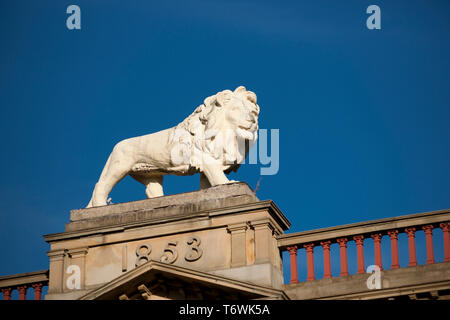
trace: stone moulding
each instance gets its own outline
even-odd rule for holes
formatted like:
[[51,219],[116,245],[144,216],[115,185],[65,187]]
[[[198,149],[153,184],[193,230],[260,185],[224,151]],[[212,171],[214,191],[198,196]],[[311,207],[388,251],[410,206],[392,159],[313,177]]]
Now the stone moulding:
[[224,185],[221,185],[200,190],[193,191],[147,199],[123,203],[113,204],[105,206],[87,208],[81,209],[71,210],[70,215],[70,220],[71,222],[83,220],[128,212],[135,212],[145,210],[151,210],[165,207],[189,204],[193,204],[203,202],[210,200],[216,200],[230,198],[240,196],[248,196],[251,202],[259,200],[246,182],[237,182]]
[[204,272],[174,265],[170,265],[156,261],[150,259],[150,261],[98,288],[93,290],[78,299],[82,300],[109,299],[118,297],[122,291],[130,291],[129,281],[137,283],[144,283],[150,272],[154,272],[161,277],[164,275],[172,277],[176,279],[184,279],[194,284],[201,285],[211,286],[211,289],[225,289],[244,292],[248,295],[253,295],[260,298],[267,298],[274,299],[289,300],[289,298],[283,291],[265,286],[254,284]]
[[[291,224],[272,200],[265,200],[236,206],[213,209],[189,214],[179,215],[175,215],[170,218],[163,219],[159,218],[150,218],[133,222],[123,223],[115,225],[109,225],[86,229],[75,230],[58,233],[44,235],[45,241],[50,242],[75,238],[78,238],[82,236],[101,234],[124,231],[131,228],[155,225],[166,224],[170,222],[180,222],[184,220],[200,220],[209,219],[213,217],[228,214],[238,214],[244,212],[263,210],[266,208],[274,221],[276,221],[282,228],[284,230],[288,230]],[[277,230],[281,234],[282,230]]]
[[[280,289],[282,282],[281,258],[276,248],[276,236],[281,234],[290,227],[290,223],[277,206],[270,200],[260,201],[246,183],[233,183],[181,194],[97,208],[84,209],[74,212],[79,215],[67,223],[65,232],[43,236],[50,245],[50,266],[49,299],[72,299],[80,297],[95,286],[106,284],[150,260],[158,261],[157,266],[162,262],[172,275],[178,267],[191,269],[204,274],[203,279],[211,277],[223,277]],[[73,265],[78,266],[80,270],[79,288],[75,289],[65,281],[70,277],[67,268]],[[141,282],[135,289],[140,292],[143,287]]]
[[[66,225],[66,232],[44,235],[45,241],[50,242],[90,235],[119,232],[134,228],[138,228],[147,226],[180,223],[186,221],[208,221],[213,218],[223,215],[230,215],[263,210],[268,211],[271,218],[280,229],[275,231],[278,235],[290,228],[290,223],[273,201],[269,200],[260,201],[246,183],[239,182],[205,189],[162,197],[112,205],[71,211],[71,220]],[[208,228],[207,224],[199,223],[197,229]]]

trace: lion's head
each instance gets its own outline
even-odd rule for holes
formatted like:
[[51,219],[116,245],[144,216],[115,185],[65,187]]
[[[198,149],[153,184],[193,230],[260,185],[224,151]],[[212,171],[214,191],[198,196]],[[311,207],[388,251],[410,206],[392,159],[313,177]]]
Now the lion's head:
[[176,127],[174,133],[171,138],[171,142],[176,144],[179,143],[185,146],[184,163],[201,170],[204,159],[204,154],[209,155],[217,160],[221,160],[224,170],[236,170],[246,157],[248,152],[245,141],[248,141],[247,147],[250,147],[257,139],[258,127],[258,116],[260,111],[255,93],[247,91],[245,87],[241,86],[232,91],[230,90],[225,90],[218,93],[205,99],[203,104],[198,107],[192,114]]

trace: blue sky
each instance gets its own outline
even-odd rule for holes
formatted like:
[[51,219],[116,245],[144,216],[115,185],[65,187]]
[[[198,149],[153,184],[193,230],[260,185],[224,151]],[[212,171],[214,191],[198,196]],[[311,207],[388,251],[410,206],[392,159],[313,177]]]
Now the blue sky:
[[[231,1],[99,1],[5,1],[0,2],[0,200],[0,275],[27,272],[48,268],[47,245],[41,235],[63,231],[71,209],[82,208],[88,203],[95,183],[113,146],[122,139],[158,131],[178,124],[211,94],[243,85],[257,94],[260,107],[260,128],[280,129],[280,169],[277,175],[263,177],[257,194],[259,199],[273,199],[292,223],[291,232],[440,209],[450,208],[450,85],[449,81],[450,65],[450,1],[356,1]],[[144,199],[144,188],[128,176],[110,194],[114,203]],[[198,189],[198,176],[190,177],[168,177],[164,183],[165,194],[171,194]],[[260,165],[245,165],[232,177],[255,187],[260,175]],[[381,30],[367,30],[365,8],[376,3],[381,9]],[[72,3],[81,7],[81,30],[67,30],[66,9]]]

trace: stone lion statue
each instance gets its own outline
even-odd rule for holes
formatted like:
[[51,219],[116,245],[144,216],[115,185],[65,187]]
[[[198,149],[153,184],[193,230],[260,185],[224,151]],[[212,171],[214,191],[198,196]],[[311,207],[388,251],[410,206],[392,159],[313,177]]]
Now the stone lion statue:
[[192,175],[200,172],[200,189],[235,181],[229,181],[225,174],[237,170],[246,157],[250,148],[257,141],[259,108],[255,93],[248,91],[241,85],[233,91],[225,90],[207,98],[193,113],[177,126],[151,134],[127,139],[116,144],[112,151],[96,184],[90,201],[87,207],[101,206],[106,205],[108,196],[114,186],[128,174],[136,180],[146,186],[146,194],[149,198],[163,196],[162,184],[164,175],[170,174],[179,175]]

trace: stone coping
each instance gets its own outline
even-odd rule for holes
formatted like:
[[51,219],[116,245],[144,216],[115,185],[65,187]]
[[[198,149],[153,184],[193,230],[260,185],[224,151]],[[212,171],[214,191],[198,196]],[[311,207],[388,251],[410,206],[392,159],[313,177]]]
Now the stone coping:
[[278,246],[281,250],[285,250],[290,246],[309,242],[316,243],[325,240],[330,240],[341,237],[347,237],[361,234],[366,236],[376,232],[385,232],[392,229],[402,229],[408,227],[415,227],[430,224],[436,225],[442,222],[446,222],[450,221],[450,208],[442,210],[413,214],[367,221],[343,225],[291,233],[281,235],[277,237],[278,241]]
[[[141,212],[140,214],[132,213],[127,218],[127,214],[112,215],[111,217],[105,217],[97,219],[92,219],[68,223],[67,225],[78,224],[79,228],[81,223],[92,223],[92,228],[83,228],[71,230],[67,230],[64,232],[44,235],[45,242],[50,242],[76,238],[93,235],[120,232],[131,228],[163,224],[171,222],[180,222],[195,219],[209,219],[219,215],[236,214],[258,210],[267,210],[271,217],[279,225],[282,230],[286,230],[290,228],[290,223],[273,201],[269,200],[250,202],[232,206],[229,205],[206,210],[187,213],[176,213],[170,214],[170,209],[164,208]],[[110,224],[116,219],[116,224]],[[162,214],[157,212],[162,209]],[[123,221],[124,217],[129,222]],[[104,222],[101,222],[103,218]]]
[[70,221],[72,222],[124,213],[135,212],[145,210],[145,211],[172,206],[181,206],[189,204],[194,204],[207,201],[223,199],[247,195],[252,201],[259,201],[252,189],[244,182],[229,183],[231,184],[220,185],[195,191],[182,193],[147,199],[123,203],[113,204],[105,206],[71,210],[70,215]]
[[206,211],[211,210],[255,202],[252,196],[246,195],[234,196],[236,197],[203,201],[181,205],[169,205],[161,207],[137,210],[112,214],[70,222],[66,224],[66,231],[73,231],[90,229],[94,228],[136,223],[144,221],[151,221],[159,223],[199,217]]
[[43,283],[48,284],[48,279],[49,270],[41,270],[37,271],[19,274],[9,275],[0,277],[0,288],[9,287],[13,287],[21,285],[26,285],[34,283]]

